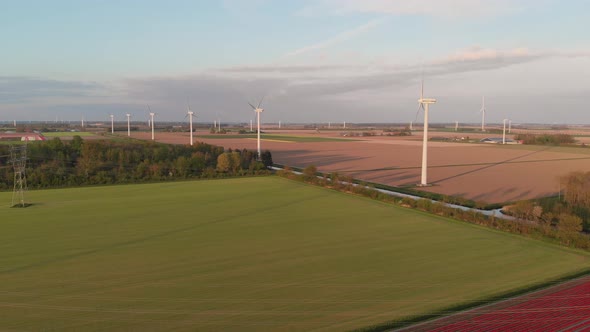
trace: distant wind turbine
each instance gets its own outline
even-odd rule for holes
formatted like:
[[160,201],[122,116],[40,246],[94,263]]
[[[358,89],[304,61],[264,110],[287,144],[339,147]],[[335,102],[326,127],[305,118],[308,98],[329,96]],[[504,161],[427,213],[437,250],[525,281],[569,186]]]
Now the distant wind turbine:
[[485,105],[485,96],[482,96],[482,106],[480,111],[482,114],[482,120],[481,131],[484,132],[485,130],[485,114],[486,110]]
[[111,122],[111,133],[114,134],[114,115],[112,114],[108,115],[110,116]]
[[503,137],[502,141],[503,143],[501,144],[506,144],[506,122],[509,120],[507,119],[503,119]]
[[193,146],[193,118],[194,112],[192,112],[190,108],[190,104],[187,104],[187,114],[185,117],[186,119],[187,115],[189,117],[189,121],[190,139],[190,145]]
[[157,114],[151,111],[151,107],[148,105],[149,114],[150,118],[151,130],[151,139],[154,140],[155,140],[154,129],[155,125],[154,124],[154,115]]
[[262,159],[261,158],[261,153],[260,132],[260,114],[265,110],[261,108],[262,102],[264,100],[264,96],[259,102],[257,106],[256,107],[254,106],[250,103],[248,103],[253,109],[256,112],[257,116],[257,146],[258,160]]
[[419,106],[419,110],[422,109],[424,110],[424,116],[423,143],[422,158],[421,181],[420,186],[427,186],[427,155],[428,133],[428,125],[429,105],[436,103],[436,99],[430,98],[424,98],[424,84],[422,79],[420,99],[418,100]]
[[130,136],[130,120],[131,114],[129,113],[126,114],[127,119],[128,135],[129,138]]

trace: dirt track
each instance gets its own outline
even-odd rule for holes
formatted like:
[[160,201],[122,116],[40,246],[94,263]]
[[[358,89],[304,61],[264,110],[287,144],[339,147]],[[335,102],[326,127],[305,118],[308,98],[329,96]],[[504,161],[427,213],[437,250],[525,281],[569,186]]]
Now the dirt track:
[[[553,195],[559,191],[558,177],[575,170],[590,170],[590,151],[580,148],[551,148],[515,145],[500,146],[496,145],[429,142],[429,159],[428,182],[434,185],[425,190],[487,202],[504,202]],[[263,141],[262,148],[271,150],[275,162],[288,165],[302,167],[314,164],[320,171],[337,172],[370,181],[392,185],[413,185],[420,181],[421,149],[421,141],[419,137],[397,137],[375,136],[356,141],[295,143],[289,142]],[[256,139],[200,139],[197,134],[195,140],[231,148],[256,149]],[[188,133],[156,133],[156,141],[180,144],[188,142]],[[289,135],[337,136],[337,133],[288,132]],[[135,133],[135,137],[149,139],[149,133]]]

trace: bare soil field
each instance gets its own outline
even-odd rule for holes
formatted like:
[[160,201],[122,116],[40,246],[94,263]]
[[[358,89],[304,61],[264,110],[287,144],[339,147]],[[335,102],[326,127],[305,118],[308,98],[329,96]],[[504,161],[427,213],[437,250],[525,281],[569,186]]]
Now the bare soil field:
[[[429,145],[429,159],[428,182],[433,186],[422,189],[429,191],[466,198],[488,203],[497,203],[548,196],[557,194],[559,189],[558,178],[572,171],[580,170],[585,171],[590,169],[590,149],[512,145],[496,145],[437,142],[431,141]],[[316,165],[321,172],[337,172],[363,180],[398,186],[407,186],[419,183],[422,145],[419,134],[409,137],[389,137],[385,136],[363,137],[355,137],[356,141],[328,142],[290,142],[262,141],[262,150],[271,150],[274,162],[297,167]],[[256,139],[200,139],[197,132],[195,140],[228,148],[249,149],[256,149]],[[160,142],[179,144],[187,144],[189,139],[189,133],[156,133],[156,140]],[[272,131],[272,134],[301,135],[320,135],[328,137],[340,137],[340,132],[290,131]],[[149,139],[150,133],[134,133],[134,138]],[[431,135],[440,137],[440,132]]]

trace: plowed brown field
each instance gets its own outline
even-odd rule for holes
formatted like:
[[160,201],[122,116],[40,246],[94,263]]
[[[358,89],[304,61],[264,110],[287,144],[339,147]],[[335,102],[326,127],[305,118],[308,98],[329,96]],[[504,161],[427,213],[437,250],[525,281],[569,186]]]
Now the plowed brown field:
[[[430,141],[429,145],[428,164],[428,182],[433,186],[422,189],[429,191],[467,198],[489,203],[505,202],[554,195],[559,191],[559,177],[576,170],[590,170],[590,149],[512,145],[469,144],[438,142]],[[362,138],[354,141],[330,142],[309,142],[301,143],[269,141],[262,141],[262,150],[271,150],[274,162],[292,166],[303,167],[314,164],[321,171],[342,173],[359,179],[396,186],[419,184],[422,144],[419,133],[411,137],[393,137],[381,136]],[[247,138],[241,139],[200,139],[197,133],[194,140],[231,148],[256,149],[256,140]],[[189,133],[156,133],[156,141],[178,144],[187,144]],[[338,133],[331,132],[316,133],[312,131],[273,131],[273,134],[338,137]],[[135,133],[131,136],[144,139],[150,139],[150,133]],[[442,136],[439,132],[431,136]]]

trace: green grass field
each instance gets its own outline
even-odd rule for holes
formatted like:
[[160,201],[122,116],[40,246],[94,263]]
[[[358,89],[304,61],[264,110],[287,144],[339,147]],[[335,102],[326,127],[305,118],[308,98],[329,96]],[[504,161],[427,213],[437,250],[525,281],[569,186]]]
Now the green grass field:
[[98,134],[99,133],[83,132],[43,132],[42,134],[47,137],[71,137],[76,136],[85,137],[94,136]]
[[25,209],[9,208],[11,193],[0,194],[0,330],[86,330],[200,330],[240,330],[339,331],[364,327],[473,301],[573,272],[590,266],[589,255],[407,209],[274,177],[48,190],[27,192],[28,200],[35,205]]
[[[266,140],[270,140],[290,142],[344,142],[353,140],[355,139],[327,137],[301,136],[275,135],[261,134],[261,139]],[[254,139],[258,138],[256,134],[242,134],[238,135],[226,134],[221,134],[217,135],[199,135],[198,137],[209,139]]]

